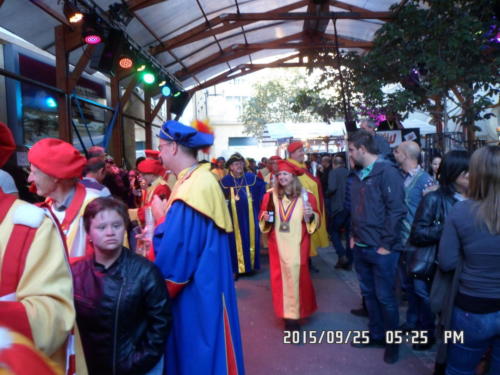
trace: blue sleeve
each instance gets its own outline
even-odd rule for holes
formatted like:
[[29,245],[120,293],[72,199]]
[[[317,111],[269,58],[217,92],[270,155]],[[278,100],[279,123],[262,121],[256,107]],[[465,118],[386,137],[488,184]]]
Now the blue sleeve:
[[443,271],[451,271],[455,269],[457,265],[461,250],[461,246],[454,213],[458,207],[455,205],[450,211],[445,221],[444,227],[439,246],[438,256],[439,266]]
[[154,238],[154,244],[157,255],[155,262],[161,271],[165,279],[178,283],[186,283],[191,280],[198,266],[198,261],[204,246],[201,239],[206,238],[206,233],[209,219],[196,211],[181,201],[175,201],[172,205],[168,212],[164,222],[157,227]]

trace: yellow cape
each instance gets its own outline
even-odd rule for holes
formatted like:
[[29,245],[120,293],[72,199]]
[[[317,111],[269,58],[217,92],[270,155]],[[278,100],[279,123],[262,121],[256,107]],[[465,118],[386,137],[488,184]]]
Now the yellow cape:
[[187,175],[190,169],[189,167],[179,173],[177,182],[174,188],[169,201],[168,208],[175,200],[181,200],[190,207],[212,220],[216,226],[228,233],[233,231],[233,227],[230,215],[226,204],[224,195],[215,175],[210,170],[210,164],[206,163],[206,165],[200,165],[189,175]]
[[[320,225],[318,229],[311,237],[311,245],[310,256],[317,256],[317,247],[328,247],[330,243],[328,235],[326,228],[327,224],[324,206],[324,202],[322,202],[320,197],[318,183],[314,180],[308,175],[304,173],[304,174],[298,177],[299,180],[304,187],[314,195],[317,201],[318,208],[321,214]],[[302,169],[307,170],[306,166],[294,160],[289,158],[288,161],[293,164]]]

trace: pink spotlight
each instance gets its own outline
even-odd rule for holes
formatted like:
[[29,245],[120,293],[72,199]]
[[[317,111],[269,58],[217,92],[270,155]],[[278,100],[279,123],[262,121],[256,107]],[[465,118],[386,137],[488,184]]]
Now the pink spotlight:
[[95,34],[92,34],[85,36],[84,40],[86,44],[94,45],[97,44],[101,43],[102,40],[100,36]]

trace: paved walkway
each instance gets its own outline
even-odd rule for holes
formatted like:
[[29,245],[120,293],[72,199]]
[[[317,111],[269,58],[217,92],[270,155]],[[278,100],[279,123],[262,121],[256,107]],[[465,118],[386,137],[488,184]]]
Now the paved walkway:
[[[267,253],[261,257],[262,270],[254,276],[240,278],[236,285],[247,375],[292,375],[296,374],[309,375],[383,375],[431,375],[434,361],[434,352],[413,352],[410,346],[404,345],[401,349],[399,362],[393,365],[388,365],[383,362],[383,349],[356,349],[347,344],[308,344],[302,345],[284,344],[283,322],[275,317],[272,306]],[[367,319],[354,316],[349,313],[350,309],[360,307],[361,299],[354,271],[334,270],[336,255],[332,248],[320,249],[319,256],[312,261],[321,271],[313,275],[318,305],[318,310],[303,327],[303,331],[341,330],[345,334],[350,330],[367,330]]]

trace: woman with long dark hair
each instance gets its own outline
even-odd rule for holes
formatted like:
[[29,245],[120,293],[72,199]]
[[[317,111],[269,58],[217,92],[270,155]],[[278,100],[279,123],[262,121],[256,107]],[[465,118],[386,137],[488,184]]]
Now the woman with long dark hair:
[[[413,256],[416,257],[421,248],[434,249],[434,255],[439,244],[445,220],[451,208],[456,202],[464,200],[468,187],[469,154],[465,151],[454,150],[447,153],[444,157],[439,169],[439,188],[425,195],[422,199],[416,212],[409,239],[409,243],[416,248]],[[435,315],[431,312],[430,301],[430,290],[435,268],[430,258],[426,268],[420,267],[418,273],[413,273],[409,270],[410,276],[413,280],[416,297],[417,317],[417,330],[426,330],[428,337],[427,343],[413,345],[413,350],[429,350],[435,342],[434,332],[435,328]],[[410,268],[414,268],[415,259],[410,259]]]
[[460,264],[458,278],[458,291],[455,298],[450,329],[455,332],[463,332],[463,342],[449,343],[446,375],[473,374],[476,366],[488,348],[492,347],[492,353],[489,374],[500,374],[500,204],[500,146],[485,146],[475,151],[471,157],[470,168],[470,178],[468,194],[469,200],[457,203],[450,212],[444,227],[439,249],[439,265],[443,271],[453,270]]
[[163,374],[163,356],[171,319],[166,287],[160,271],[153,263],[122,246],[125,230],[129,220],[126,206],[121,202],[113,198],[97,198],[87,206],[84,215],[84,226],[89,238],[93,245],[94,253],[72,264],[74,284],[75,307],[86,360],[90,375],[111,374],[150,375]]

